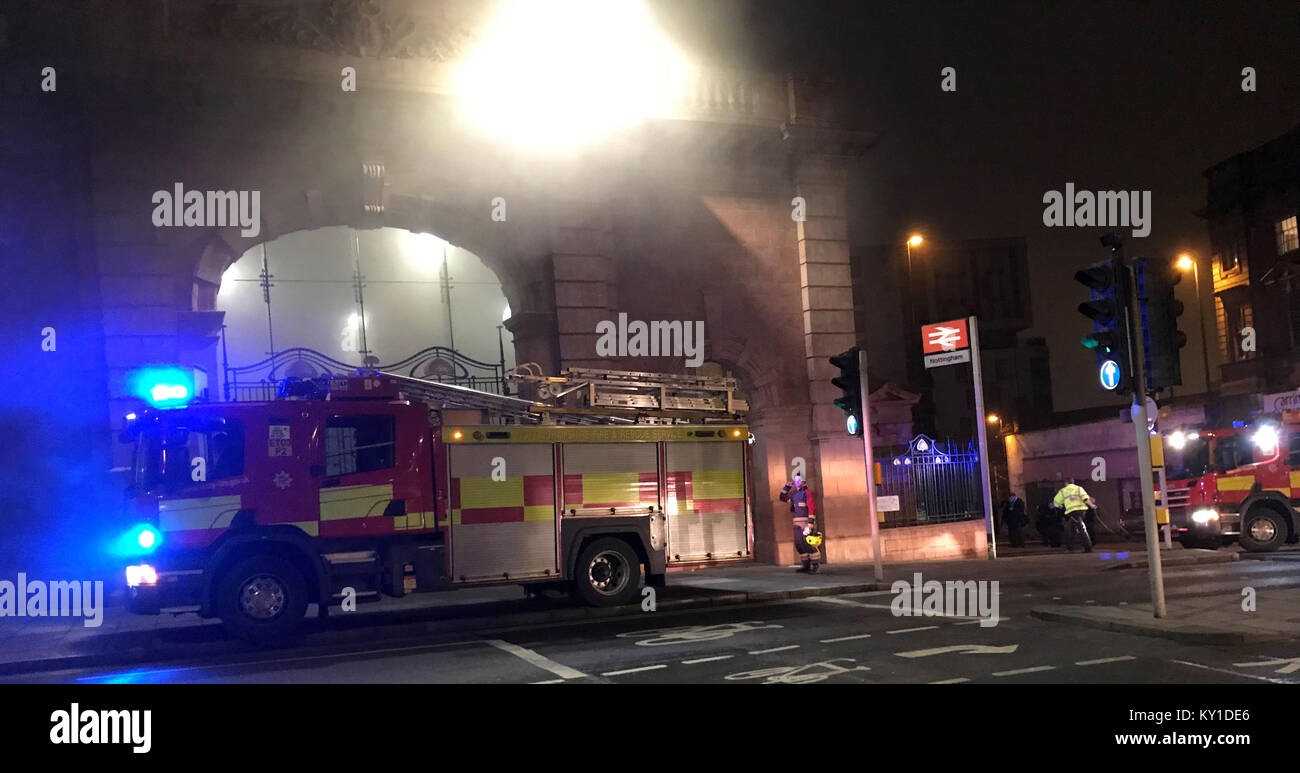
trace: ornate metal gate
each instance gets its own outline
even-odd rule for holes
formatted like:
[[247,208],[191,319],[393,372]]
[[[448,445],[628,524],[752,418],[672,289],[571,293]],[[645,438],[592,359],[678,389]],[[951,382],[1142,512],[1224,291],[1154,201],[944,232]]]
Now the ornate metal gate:
[[[275,399],[280,379],[290,376],[306,379],[326,378],[351,373],[362,365],[340,361],[315,350],[299,347],[279,351],[273,356],[249,365],[233,367],[227,363],[224,372],[223,396],[226,401],[262,401]],[[379,364],[376,357],[363,367],[500,394],[510,394],[505,378],[505,362],[490,363],[478,361],[447,347],[433,346],[392,364]]]
[[884,453],[876,456],[880,463],[879,496],[898,496],[900,509],[884,513],[884,528],[977,519],[984,517],[980,483],[980,475],[978,451],[972,442],[960,447],[951,442],[940,443],[924,435],[917,435],[905,449],[897,449],[898,454]]

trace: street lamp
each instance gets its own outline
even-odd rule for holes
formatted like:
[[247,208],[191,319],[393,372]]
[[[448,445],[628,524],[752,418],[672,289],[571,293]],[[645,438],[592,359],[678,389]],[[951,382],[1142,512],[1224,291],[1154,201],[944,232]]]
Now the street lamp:
[[910,320],[912,327],[916,326],[915,310],[914,305],[914,294],[912,268],[912,247],[922,244],[924,240],[923,236],[919,234],[912,234],[905,242],[907,257],[907,295]]
[[995,414],[989,414],[987,418],[988,423],[995,424],[1000,422],[1000,417]]
[[1202,345],[1203,362],[1205,374],[1205,394],[1209,396],[1211,385],[1211,374],[1208,356],[1208,349],[1205,330],[1205,316],[1199,281],[1199,266],[1190,253],[1184,252],[1179,254],[1174,266],[1185,273],[1189,268],[1193,271],[1198,312],[1198,319]]

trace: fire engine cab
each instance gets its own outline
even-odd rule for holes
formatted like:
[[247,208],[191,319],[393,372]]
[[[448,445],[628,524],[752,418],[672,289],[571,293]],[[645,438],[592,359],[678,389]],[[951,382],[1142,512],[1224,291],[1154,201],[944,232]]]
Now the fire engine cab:
[[136,556],[126,572],[130,608],[139,613],[185,610],[220,619],[238,636],[263,641],[284,638],[296,628],[313,603],[322,617],[348,601],[488,585],[566,588],[587,605],[620,605],[638,598],[642,585],[663,586],[669,564],[748,559],[752,554],[748,484],[748,430],[739,422],[641,424],[612,410],[604,419],[591,409],[558,418],[586,423],[558,423],[542,403],[390,374],[362,373],[321,383],[285,383],[277,401],[192,404],[143,410],[130,418],[122,440],[135,444],[129,502],[137,526],[125,538]]
[[1262,416],[1251,422],[1236,422],[1232,427],[1204,429],[1180,429],[1165,436],[1171,525],[1184,547],[1216,548],[1236,540],[1248,552],[1274,551],[1282,544],[1296,541],[1300,524],[1297,508],[1300,503],[1300,412],[1287,412],[1279,416]]

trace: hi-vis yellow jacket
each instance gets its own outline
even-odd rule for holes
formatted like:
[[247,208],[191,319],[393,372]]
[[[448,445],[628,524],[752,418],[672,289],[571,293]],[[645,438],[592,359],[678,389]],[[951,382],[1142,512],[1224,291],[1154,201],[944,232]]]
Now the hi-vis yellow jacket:
[[1056,495],[1053,501],[1053,507],[1064,508],[1067,514],[1072,512],[1088,509],[1087,501],[1090,497],[1082,487],[1076,484],[1066,484]]

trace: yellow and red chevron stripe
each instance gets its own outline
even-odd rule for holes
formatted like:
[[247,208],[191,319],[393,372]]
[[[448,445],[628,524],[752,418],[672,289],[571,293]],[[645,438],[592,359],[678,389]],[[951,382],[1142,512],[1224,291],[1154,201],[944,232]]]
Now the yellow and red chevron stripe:
[[705,513],[732,513],[744,511],[744,480],[742,470],[692,471],[669,471],[667,483],[670,514]]
[[564,475],[564,507],[568,509],[623,508],[658,504],[658,474],[654,472],[630,472],[626,473],[589,473]]
[[525,475],[495,481],[491,477],[451,478],[451,520],[453,526],[465,525],[554,520],[554,480],[552,475]]

